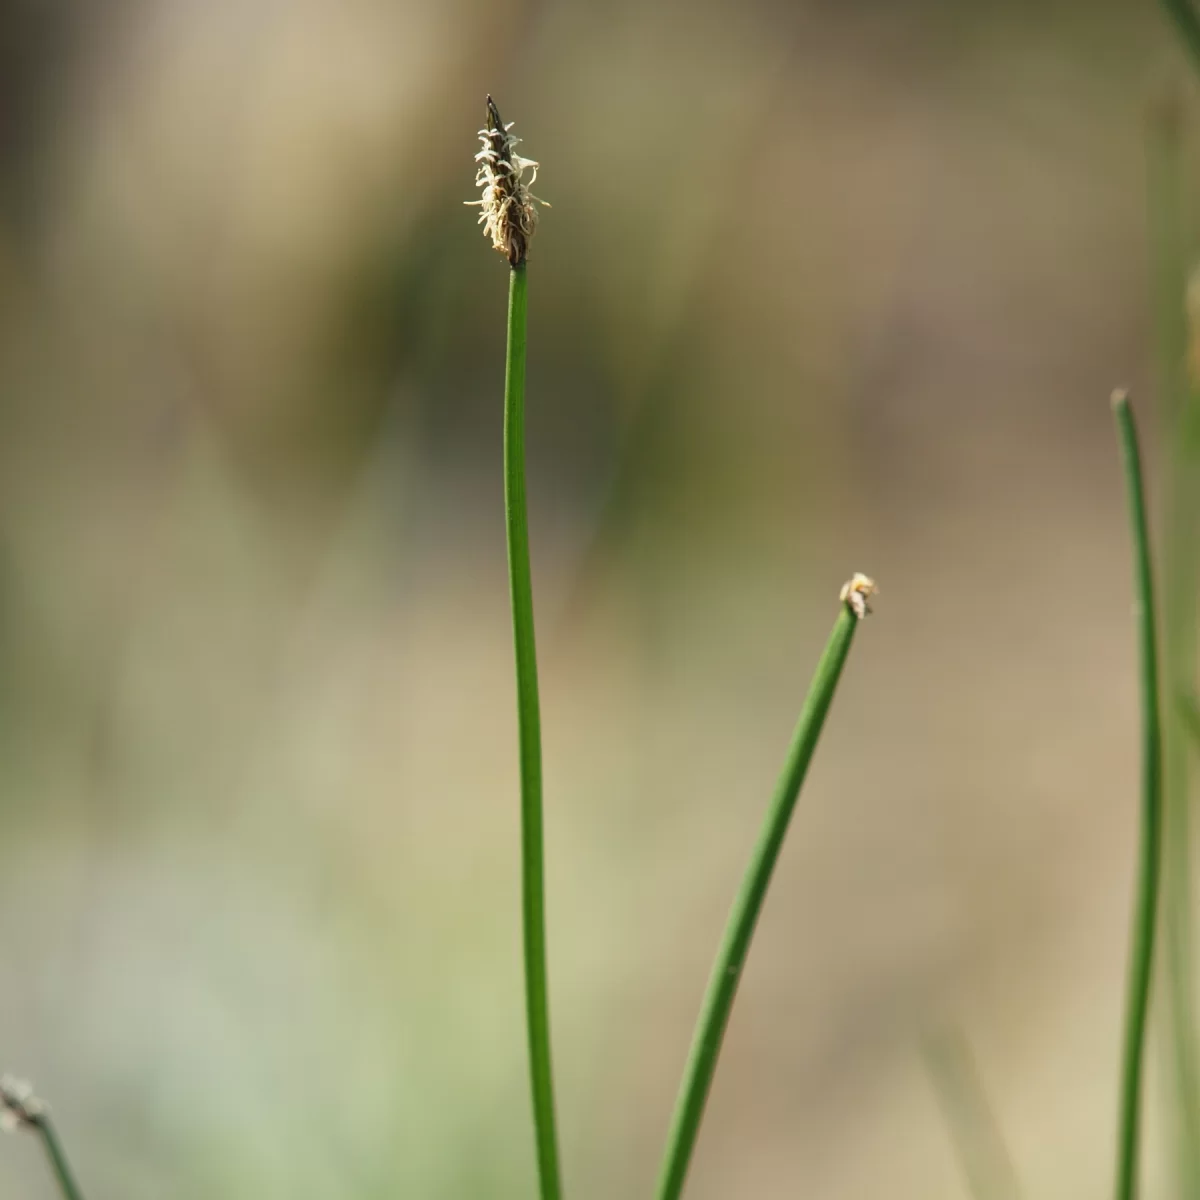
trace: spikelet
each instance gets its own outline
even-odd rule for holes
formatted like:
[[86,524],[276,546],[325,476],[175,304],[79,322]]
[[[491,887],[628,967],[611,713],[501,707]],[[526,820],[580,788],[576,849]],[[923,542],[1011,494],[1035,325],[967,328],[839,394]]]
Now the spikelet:
[[[482,188],[482,199],[463,203],[481,207],[480,224],[484,225],[484,235],[491,238],[493,247],[506,255],[511,266],[523,266],[539,218],[533,203],[549,205],[531,193],[528,186],[535,181],[539,164],[514,152],[520,140],[510,133],[513,123],[504,124],[490,94],[487,98],[487,126],[478,132],[483,148],[474,156],[478,166],[476,186]],[[526,170],[532,171],[527,184],[524,178]]]
[[844,585],[840,594],[841,601],[848,605],[858,619],[862,620],[872,612],[869,601],[879,590],[873,580],[861,573],[855,573],[851,580]]
[[0,1130],[10,1132],[23,1127],[32,1127],[38,1124],[45,1111],[45,1106],[35,1097],[30,1083],[5,1074],[0,1080]]

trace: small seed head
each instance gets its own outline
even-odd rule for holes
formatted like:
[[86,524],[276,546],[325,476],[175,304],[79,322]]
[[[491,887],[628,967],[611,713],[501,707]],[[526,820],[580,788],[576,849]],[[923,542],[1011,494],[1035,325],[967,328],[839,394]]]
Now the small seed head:
[[861,620],[872,612],[869,602],[870,598],[878,593],[878,588],[872,579],[861,573],[855,573],[851,580],[844,585],[840,594],[841,601],[849,606],[857,618]]
[[[516,154],[515,149],[521,140],[510,133],[512,123],[504,124],[490,94],[487,98],[487,124],[478,134],[483,148],[475,157],[478,167],[475,185],[483,190],[481,199],[463,203],[481,207],[480,221],[494,248],[505,254],[511,266],[516,267],[525,263],[529,244],[536,229],[538,214],[534,204],[548,205],[529,191],[529,187],[536,179],[539,163]],[[523,179],[527,170],[531,172],[528,183]]]
[[37,1124],[45,1111],[45,1106],[34,1094],[31,1084],[10,1075],[5,1075],[0,1078],[0,1130],[11,1132],[23,1127],[31,1127]]

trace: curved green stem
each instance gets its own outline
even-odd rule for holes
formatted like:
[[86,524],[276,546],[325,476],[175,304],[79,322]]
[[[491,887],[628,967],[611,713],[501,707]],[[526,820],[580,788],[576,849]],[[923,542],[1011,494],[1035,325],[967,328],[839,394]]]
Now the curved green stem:
[[65,1200],[82,1200],[81,1193],[70,1169],[56,1130],[45,1104],[35,1096],[29,1083],[7,1074],[0,1077],[0,1112],[7,1127],[21,1129],[37,1134],[41,1140],[54,1174]]
[[521,796],[522,860],[522,902],[527,1033],[541,1200],[558,1200],[561,1194],[550,1043],[544,887],[541,739],[525,480],[524,422],[524,392],[526,349],[526,268],[523,263],[510,271],[504,414],[504,473],[508,556],[515,649]]
[[676,1200],[682,1193],[729,1017],[757,922],[797,798],[827,715],[859,621],[849,603],[844,602],[812,681],[752,857],[732,907],[704,999],[672,1121],[656,1194],[658,1200]]
[[42,1112],[35,1117],[32,1122],[34,1128],[41,1136],[45,1150],[53,1171],[65,1200],[82,1200],[82,1194],[74,1178],[55,1128],[48,1114]]
[[1115,1186],[1115,1200],[1133,1200],[1137,1193],[1137,1171],[1140,1134],[1142,1077],[1151,981],[1161,861],[1162,821],[1162,749],[1153,578],[1137,430],[1126,393],[1120,392],[1112,398],[1125,475],[1134,555],[1135,603],[1139,647],[1142,718],[1142,785],[1140,853],[1129,965],[1119,1111],[1118,1154]]

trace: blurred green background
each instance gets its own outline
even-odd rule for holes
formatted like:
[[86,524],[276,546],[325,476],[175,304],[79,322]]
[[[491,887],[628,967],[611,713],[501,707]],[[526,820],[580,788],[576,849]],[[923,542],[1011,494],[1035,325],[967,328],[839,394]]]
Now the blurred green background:
[[[691,1199],[966,1195],[921,1044],[929,1028],[962,1028],[1030,1195],[1096,1196],[1109,1176],[1136,810],[1137,724],[1127,531],[1107,394],[1120,383],[1151,401],[1144,149],[1147,102],[1185,69],[1153,4],[659,0],[640,4],[453,0],[8,0],[0,9],[0,1062],[48,1097],[91,1198],[525,1198],[534,1186],[521,993],[515,718],[499,465],[506,267],[475,228],[472,154],[489,90],[542,168],[536,191],[552,202],[530,255],[529,468],[544,715],[552,1007],[567,1191],[578,1200],[648,1195],[709,963],[843,580],[862,569],[881,583],[799,808],[738,1001],[692,1173]],[[33,1140],[0,1140],[0,1197],[54,1196]],[[1163,1174],[1152,1120],[1149,1176]]]

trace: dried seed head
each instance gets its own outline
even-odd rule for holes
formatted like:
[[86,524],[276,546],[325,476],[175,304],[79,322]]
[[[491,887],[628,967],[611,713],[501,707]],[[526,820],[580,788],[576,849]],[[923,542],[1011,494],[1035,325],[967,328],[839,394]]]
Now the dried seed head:
[[[483,148],[474,156],[478,166],[476,186],[482,188],[482,199],[463,203],[482,207],[479,223],[484,225],[484,235],[490,237],[494,248],[506,254],[511,266],[516,267],[525,263],[529,243],[534,233],[538,218],[534,203],[548,205],[530,192],[528,185],[535,181],[539,164],[514,152],[521,140],[510,133],[512,123],[504,124],[490,94],[487,98],[487,125],[478,132]],[[523,177],[526,170],[532,171],[527,184]]]
[[5,1074],[0,1080],[0,1130],[11,1132],[23,1127],[31,1127],[37,1124],[45,1111],[45,1106],[33,1093],[32,1086],[27,1082]]
[[867,601],[879,591],[873,580],[861,573],[855,573],[851,580],[844,585],[840,594],[841,601],[849,606],[857,618],[861,620],[872,611]]

